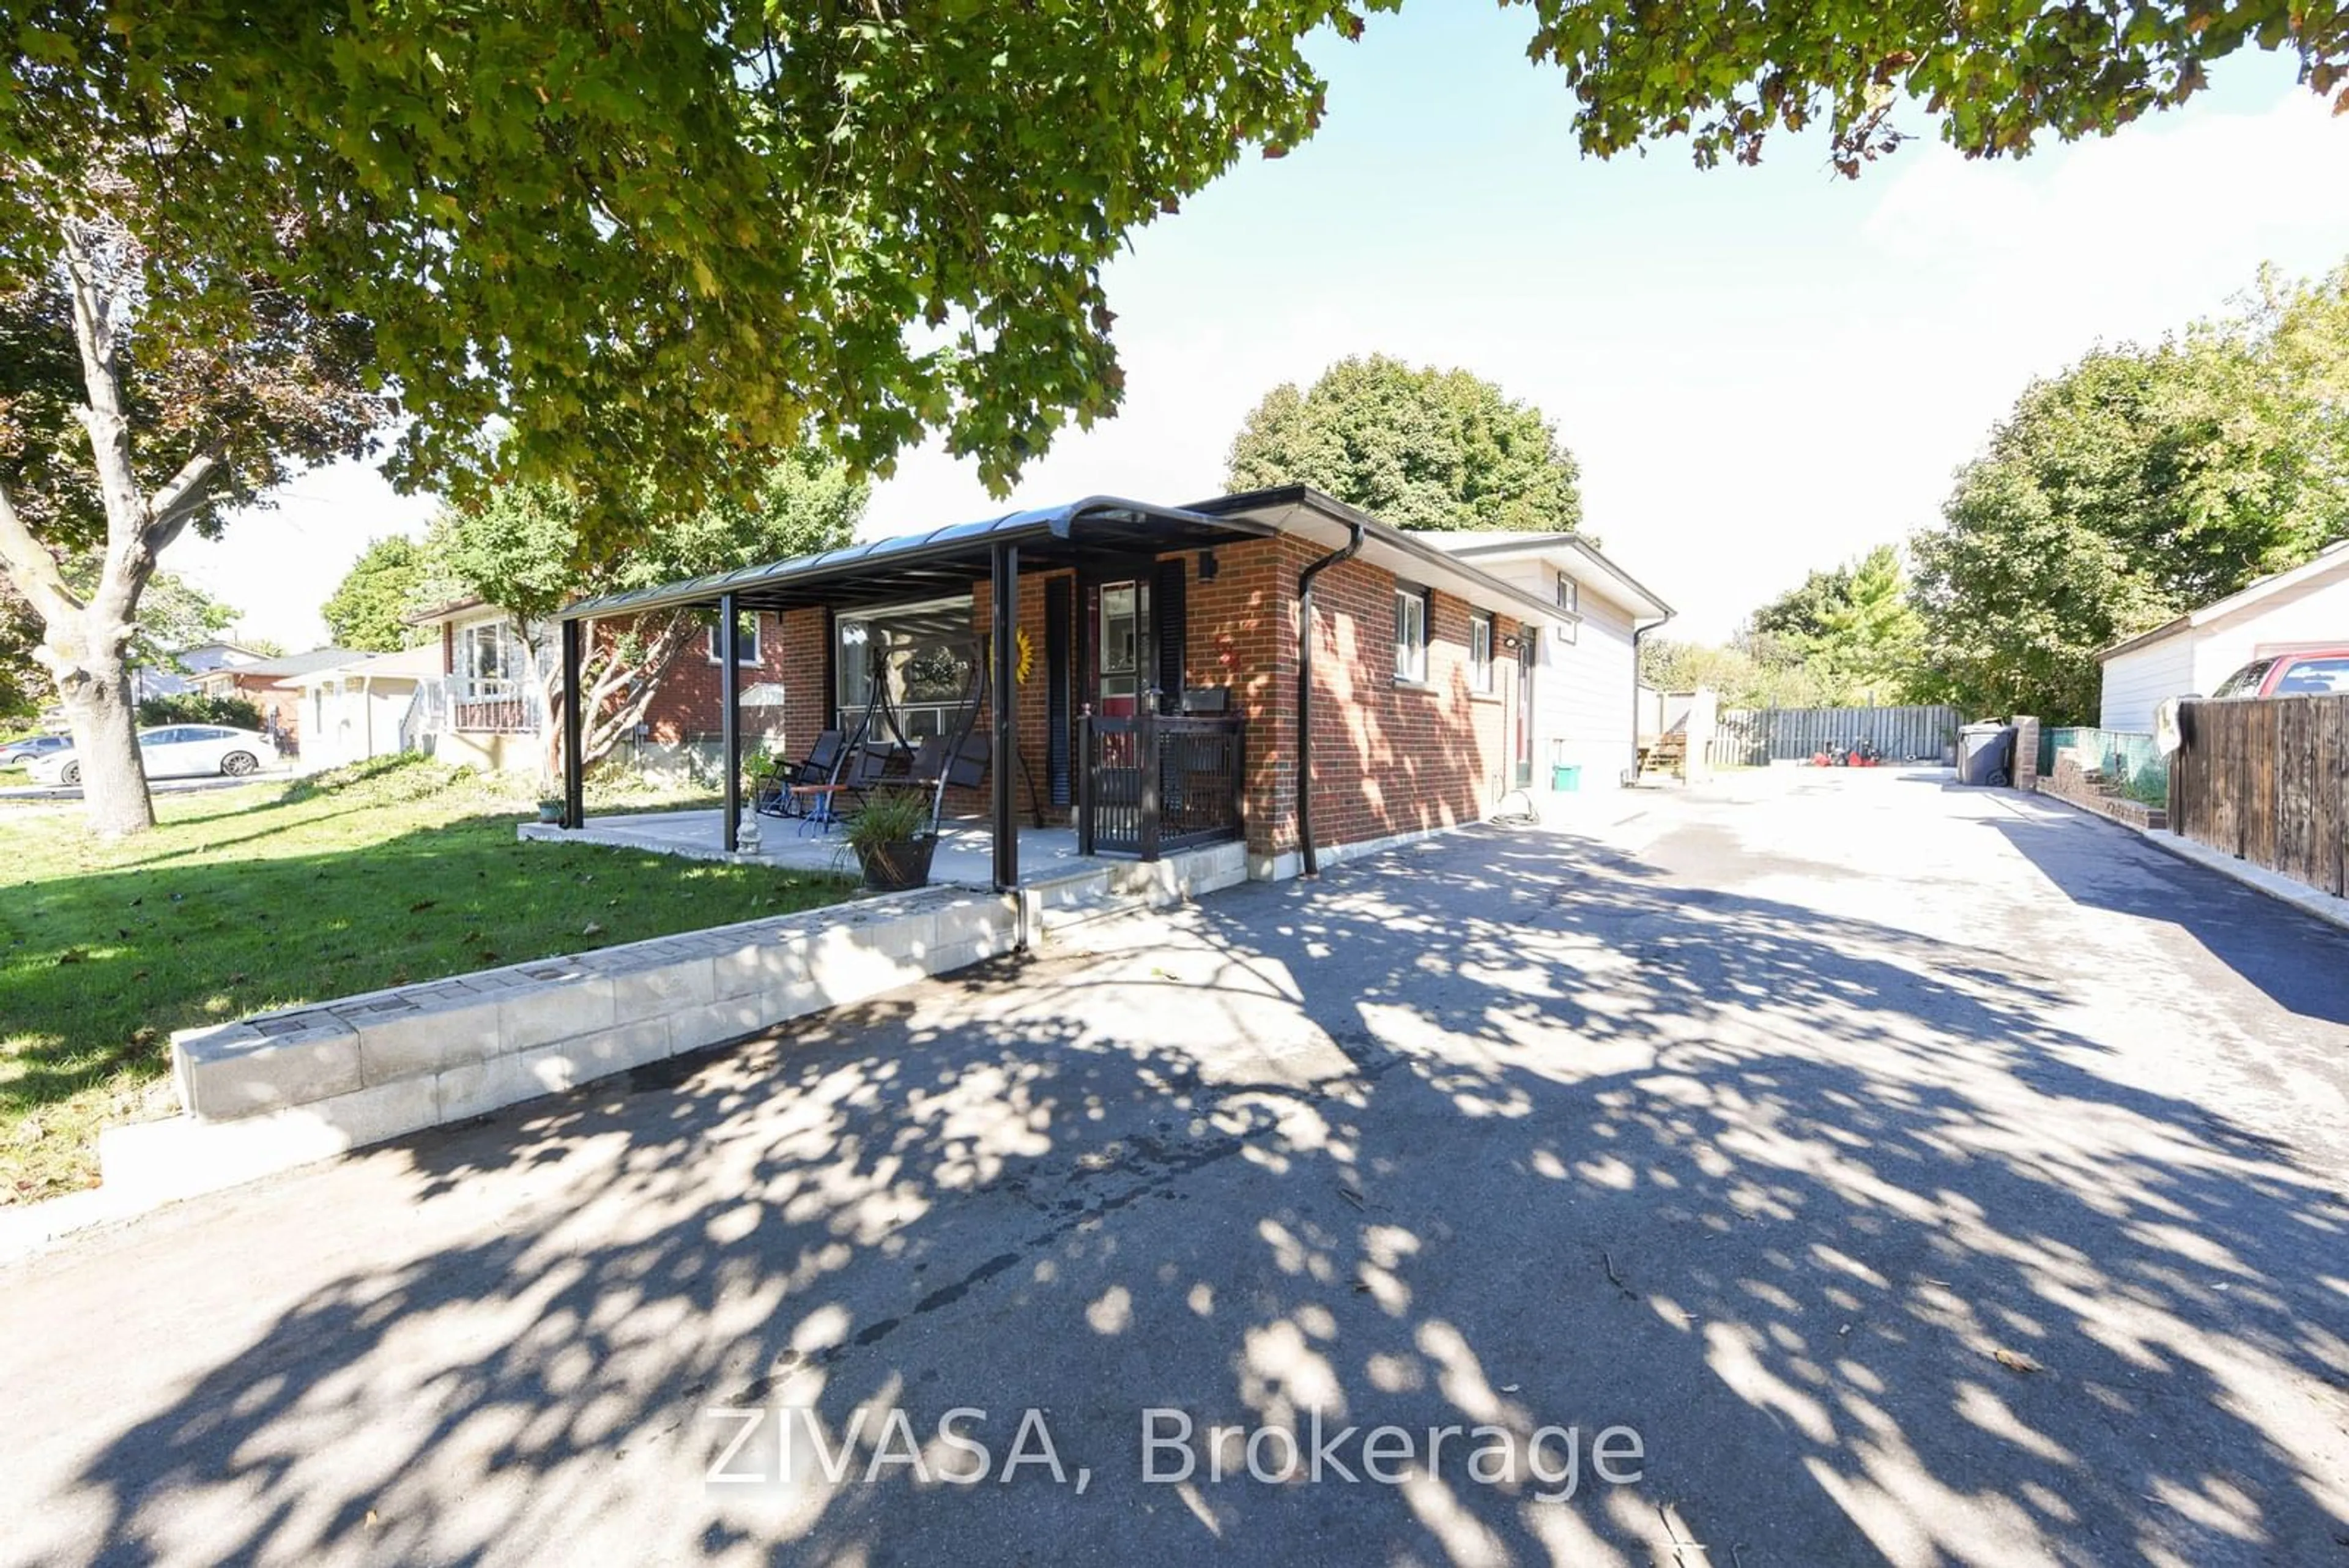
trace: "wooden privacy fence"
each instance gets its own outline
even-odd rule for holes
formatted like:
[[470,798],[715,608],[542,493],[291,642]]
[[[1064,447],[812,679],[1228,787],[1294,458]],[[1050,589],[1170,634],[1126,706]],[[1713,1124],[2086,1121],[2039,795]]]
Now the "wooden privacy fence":
[[1883,707],[1742,710],[1721,710],[1709,757],[1714,766],[1759,766],[1773,761],[1806,759],[1837,744],[1853,747],[1865,740],[1889,760],[1940,759],[1945,748],[1953,743],[1958,727],[1957,711],[1946,706],[1889,706]]
[[2349,696],[2295,696],[2255,701],[2197,701],[2180,704],[2181,747],[2170,761],[2168,820],[2172,832],[2336,895],[2344,894],[2349,847]]

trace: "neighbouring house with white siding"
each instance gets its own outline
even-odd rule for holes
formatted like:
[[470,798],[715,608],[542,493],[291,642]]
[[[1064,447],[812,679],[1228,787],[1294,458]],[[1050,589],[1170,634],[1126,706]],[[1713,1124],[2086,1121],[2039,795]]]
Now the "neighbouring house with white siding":
[[1421,537],[1504,582],[1579,615],[1580,619],[1543,628],[1534,645],[1516,650],[1526,678],[1518,688],[1519,699],[1529,711],[1513,733],[1526,737],[1518,748],[1516,783],[1538,794],[1551,789],[1557,767],[1578,768],[1581,790],[1610,787],[1629,777],[1637,761],[1636,637],[1670,618],[1672,608],[1582,537],[1572,533],[1430,532]]
[[437,644],[392,653],[348,655],[342,662],[300,672],[279,683],[299,694],[301,745],[300,764],[305,773],[341,766],[418,748],[419,690],[440,674],[441,650]]
[[2102,677],[2099,728],[2149,733],[2156,706],[2166,698],[2211,694],[2230,674],[2255,659],[2313,649],[2349,645],[2349,540],[2343,539],[2300,566],[2267,576],[2230,596],[2101,651]]

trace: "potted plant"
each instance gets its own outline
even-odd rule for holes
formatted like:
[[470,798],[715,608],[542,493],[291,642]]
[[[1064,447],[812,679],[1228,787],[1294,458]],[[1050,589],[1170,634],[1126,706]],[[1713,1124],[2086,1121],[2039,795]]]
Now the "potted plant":
[[880,891],[893,891],[922,887],[927,882],[936,836],[931,829],[927,799],[918,792],[902,789],[874,793],[847,826],[846,838],[862,868],[866,888]]
[[565,802],[560,797],[544,797],[538,804],[538,821],[543,824],[560,825],[564,817]]

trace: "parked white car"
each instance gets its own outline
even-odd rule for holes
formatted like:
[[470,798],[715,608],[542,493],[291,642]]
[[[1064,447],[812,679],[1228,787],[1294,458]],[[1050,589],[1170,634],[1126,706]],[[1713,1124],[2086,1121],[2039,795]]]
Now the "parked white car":
[[[143,771],[148,779],[216,774],[241,776],[254,772],[264,759],[276,755],[273,741],[260,732],[215,725],[181,724],[142,730],[138,739]],[[36,784],[76,788],[82,782],[78,753],[69,749],[36,759],[27,771]]]

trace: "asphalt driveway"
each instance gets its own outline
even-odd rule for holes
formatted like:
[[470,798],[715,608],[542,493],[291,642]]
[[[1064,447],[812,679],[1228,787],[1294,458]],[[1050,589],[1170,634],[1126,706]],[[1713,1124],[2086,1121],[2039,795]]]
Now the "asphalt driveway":
[[2349,940],[2058,805],[1892,774],[1806,773],[1611,803],[1582,833],[1484,828],[1297,884],[1236,888],[1162,924],[1103,927],[1094,950],[969,973],[751,1044],[171,1211],[0,1272],[0,1562],[1093,1563],[1895,1564],[2349,1564]]

